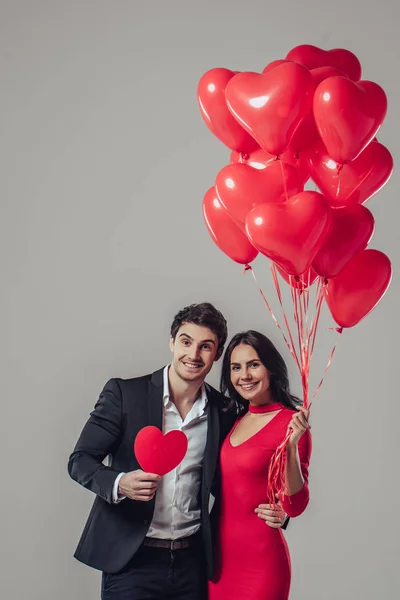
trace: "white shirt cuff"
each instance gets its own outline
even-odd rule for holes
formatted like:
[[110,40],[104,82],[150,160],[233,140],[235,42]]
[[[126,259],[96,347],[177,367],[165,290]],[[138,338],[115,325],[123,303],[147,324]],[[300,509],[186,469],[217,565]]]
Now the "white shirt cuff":
[[121,478],[125,473],[123,472],[119,474],[115,480],[113,487],[112,496],[113,503],[116,504],[120,502],[127,497],[125,496],[118,496],[118,490],[119,482]]

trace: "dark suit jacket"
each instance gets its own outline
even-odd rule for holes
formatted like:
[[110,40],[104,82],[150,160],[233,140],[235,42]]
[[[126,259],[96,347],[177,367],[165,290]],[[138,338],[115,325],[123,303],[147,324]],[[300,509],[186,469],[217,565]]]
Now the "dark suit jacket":
[[[117,572],[125,566],[140,547],[147,533],[153,517],[155,500],[145,502],[126,499],[117,504],[112,504],[112,489],[118,473],[141,469],[134,454],[134,441],[137,434],[144,426],[152,425],[162,429],[163,368],[152,374],[132,379],[111,379],[105,386],[89,418],[69,459],[68,472],[73,479],[97,495],[74,556],[82,562],[94,568],[111,573]],[[208,574],[211,578],[213,567],[213,550],[215,546],[215,533],[219,501],[218,457],[221,443],[230,430],[236,418],[236,410],[226,408],[226,398],[206,383],[208,420],[208,429],[200,492],[201,518],[201,528]],[[216,497],[214,510],[209,515],[210,490]],[[103,459],[111,454],[111,466],[104,466]]]

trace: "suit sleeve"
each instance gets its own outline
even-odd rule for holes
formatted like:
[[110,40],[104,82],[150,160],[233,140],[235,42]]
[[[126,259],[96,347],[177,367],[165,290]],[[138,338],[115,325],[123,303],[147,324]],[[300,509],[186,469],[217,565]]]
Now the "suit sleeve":
[[121,436],[122,424],[122,399],[120,387],[116,379],[111,379],[106,384],[88,420],[83,429],[72,454],[69,458],[68,467],[69,476],[73,479],[111,504],[113,503],[112,494],[114,483],[120,472],[104,465],[103,460],[111,451]]
[[311,434],[309,428],[300,438],[298,447],[301,469],[304,481],[303,487],[296,493],[291,496],[284,494],[281,501],[282,507],[286,514],[290,517],[296,517],[303,513],[308,505],[309,499],[308,472],[311,454],[312,444]]

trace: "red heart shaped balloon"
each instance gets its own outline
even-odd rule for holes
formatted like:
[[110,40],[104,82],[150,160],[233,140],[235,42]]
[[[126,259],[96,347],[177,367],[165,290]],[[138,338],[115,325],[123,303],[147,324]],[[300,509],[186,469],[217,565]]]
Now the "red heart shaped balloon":
[[245,234],[231,218],[221,203],[213,187],[208,190],[204,197],[202,209],[205,223],[211,237],[217,246],[230,258],[234,261],[240,264],[246,264],[252,262],[259,253],[252,245]]
[[[309,111],[299,125],[296,130],[290,143],[290,151],[296,154],[300,153],[316,144],[320,139],[313,112],[313,107],[311,106]],[[329,77],[336,76],[344,76],[344,73],[338,69],[330,66],[323,66],[310,69],[315,90],[320,83]],[[266,66],[262,73],[264,74],[269,72],[278,66],[291,61],[284,60],[276,60]]]
[[225,97],[225,90],[228,82],[234,77],[236,72],[222,68],[216,68],[205,73],[199,81],[197,93],[198,101],[201,114],[207,126],[216,137],[231,149],[241,152],[250,152],[259,146],[254,140],[233,117],[227,107]]
[[363,204],[378,192],[388,182],[393,170],[393,159],[386,147],[376,141],[372,141],[355,160],[341,166],[329,156],[323,144],[318,145],[309,156],[309,164],[312,178],[322,192],[329,201],[332,207],[337,208],[348,206],[355,203]]
[[262,148],[271,154],[278,155],[287,149],[297,127],[312,105],[313,85],[311,75],[308,69],[295,63],[287,62],[276,67],[266,74],[248,73],[240,73],[230,80],[226,87],[226,97],[228,108],[241,125],[254,137]]
[[346,75],[339,69],[332,66],[322,66],[320,67],[311,69],[310,72],[312,76],[314,85],[316,89],[321,82],[330,77],[339,76],[346,77]]
[[325,290],[325,298],[333,318],[340,327],[352,327],[358,323],[374,309],[386,292],[392,278],[392,267],[390,259],[383,253],[374,249],[366,249],[351,260],[336,278],[329,280]]
[[279,156],[279,159],[260,148],[248,154],[244,155],[234,151],[231,152],[230,159],[231,164],[240,162],[248,165],[255,169],[262,170],[274,163],[281,161],[282,163],[290,165],[296,169],[299,181],[304,185],[309,178],[309,165],[308,156],[304,154],[296,154],[290,149],[286,151]]
[[282,268],[277,265],[277,269],[282,277],[291,287],[302,290],[306,289],[313,284],[318,277],[318,275],[312,267],[303,274],[299,276],[294,277],[289,275]]
[[361,65],[355,54],[345,49],[333,49],[328,51],[312,45],[301,45],[292,49],[288,54],[286,59],[299,63],[310,69],[329,66],[340,70],[352,80],[357,81],[361,79]]
[[243,226],[250,210],[259,204],[267,202],[282,202],[288,197],[301,191],[304,187],[295,168],[285,163],[275,161],[263,170],[257,170],[245,164],[239,163],[227,165],[217,175],[215,186],[217,194],[222,204],[234,221]]
[[350,260],[361,251],[365,249],[373,236],[375,223],[372,213],[362,205],[356,204],[349,207],[332,211],[332,219],[330,228],[326,238],[322,244],[313,261],[312,266],[319,275],[328,278],[332,278],[338,275]]
[[262,74],[265,74],[269,72],[278,66],[292,61],[282,60],[275,60],[271,62],[263,69]]
[[294,196],[286,202],[278,204],[261,204],[253,209],[249,214],[246,220],[246,229],[249,239],[258,250],[273,260],[289,274],[294,275],[301,275],[308,270],[328,231],[331,213],[331,209],[323,196],[317,192],[305,191]]
[[140,430],[135,439],[134,446],[134,452],[137,460],[144,472],[156,474],[162,476],[176,468],[182,461],[187,451],[188,445],[188,439],[184,432],[178,430],[174,430],[164,435],[157,427],[151,426],[147,426]]
[[[296,130],[294,135],[290,144],[290,149],[296,153],[300,153],[310,148],[320,141],[320,138],[313,112],[313,107],[311,107],[308,114],[305,117]],[[315,90],[321,82],[330,77],[337,76],[343,76],[343,73],[333,67],[328,66],[324,67],[321,67],[310,70],[314,86]]]
[[330,77],[319,84],[315,92],[313,107],[315,119],[319,133],[331,158],[342,164],[354,160],[371,141],[375,136],[385,117],[387,109],[387,100],[386,95],[382,88],[374,82],[366,81],[355,83],[345,77]]

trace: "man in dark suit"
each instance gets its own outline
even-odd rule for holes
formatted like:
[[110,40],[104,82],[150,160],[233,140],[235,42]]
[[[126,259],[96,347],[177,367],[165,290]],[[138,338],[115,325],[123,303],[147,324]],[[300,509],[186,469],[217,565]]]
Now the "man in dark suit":
[[[74,556],[82,562],[102,571],[102,600],[160,600],[165,598],[201,600],[207,597],[207,579],[212,577],[215,561],[215,533],[219,499],[218,456],[222,441],[230,430],[237,416],[236,407],[203,380],[220,357],[227,337],[227,326],[223,315],[207,302],[184,307],[175,317],[171,327],[170,348],[173,355],[171,364],[149,375],[128,380],[112,379],[106,384],[89,418],[69,459],[68,470],[73,479],[97,495]],[[173,471],[162,477],[141,470],[133,451],[134,440],[141,429],[150,424],[165,432],[180,428],[188,437],[188,450],[181,464]],[[277,526],[276,517],[263,510],[261,516],[272,526]],[[110,459],[108,467],[103,462],[108,455]]]

